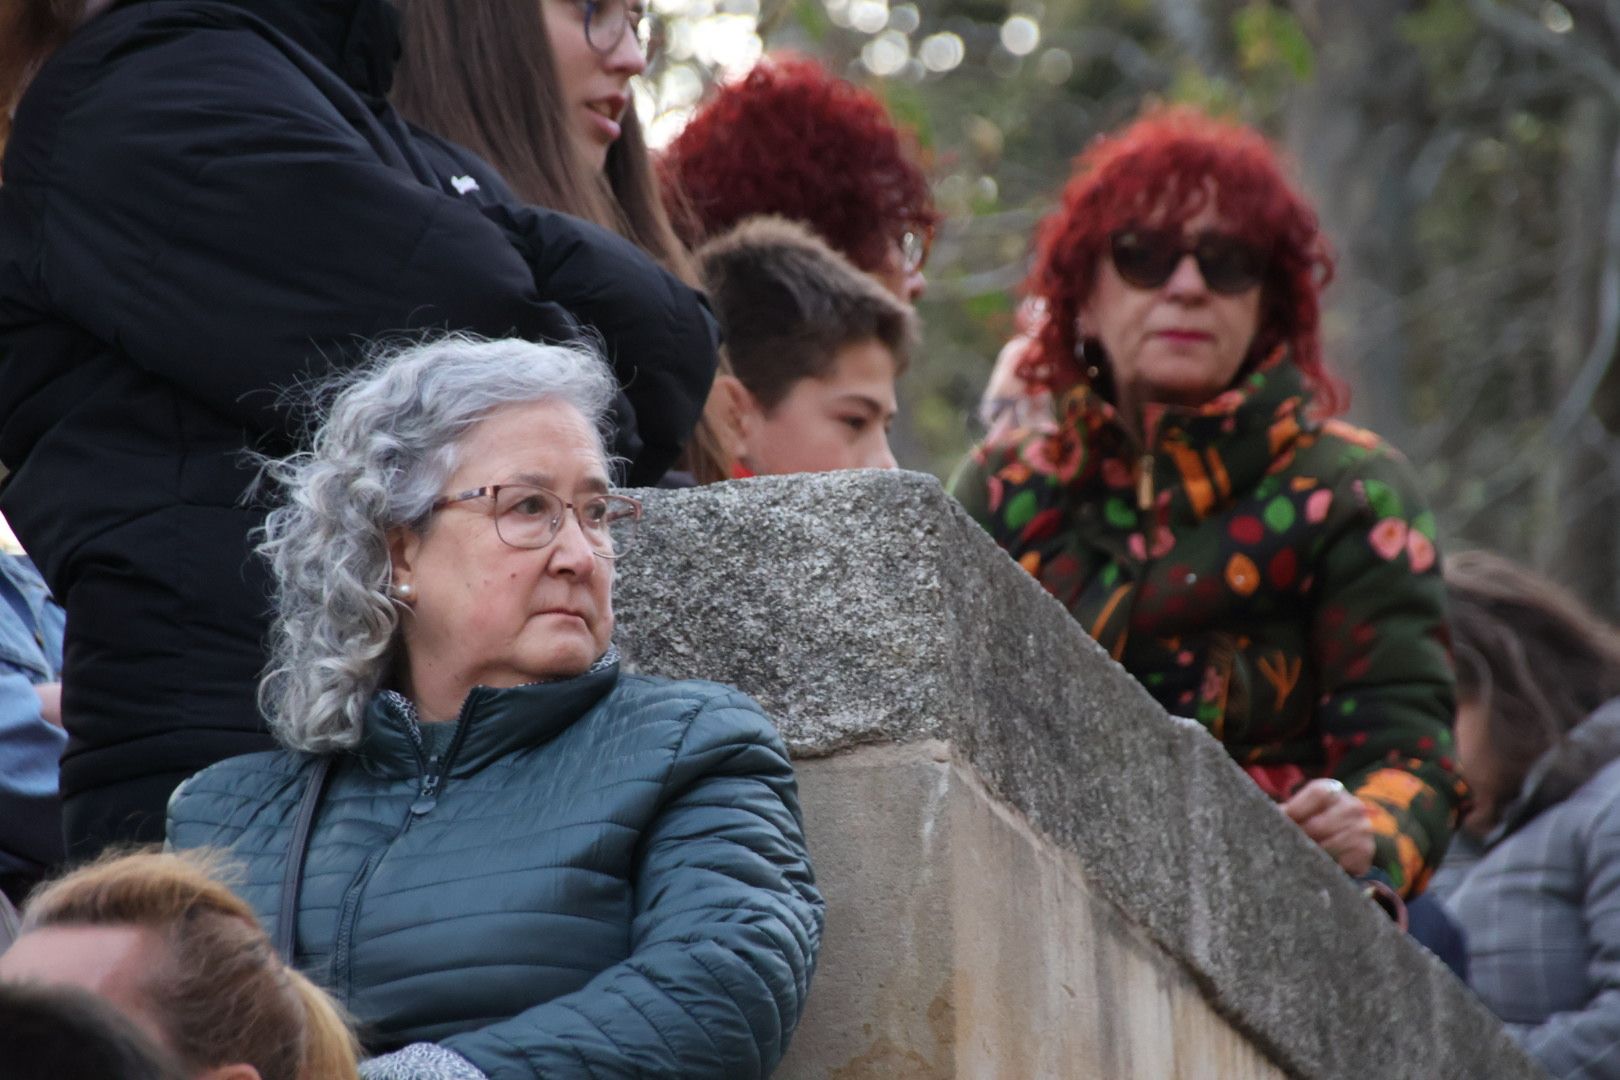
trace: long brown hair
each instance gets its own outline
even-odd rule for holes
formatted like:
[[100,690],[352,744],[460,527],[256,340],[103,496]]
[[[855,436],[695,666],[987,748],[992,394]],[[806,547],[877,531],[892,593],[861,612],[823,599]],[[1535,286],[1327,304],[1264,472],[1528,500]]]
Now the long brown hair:
[[1620,631],[1602,620],[1565,588],[1501,556],[1485,551],[1469,551],[1448,558],[1445,569],[1460,699],[1483,706],[1488,777],[1464,777],[1497,815],[1519,794],[1528,770],[1598,707],[1620,694]]
[[0,10],[0,151],[10,133],[11,115],[29,80],[40,63],[72,33],[84,11],[86,0],[12,0]]
[[356,1080],[358,1046],[337,1005],[326,994],[281,960],[250,906],[219,880],[220,863],[206,854],[151,852],[106,856],[39,889],[26,906],[22,933],[53,926],[124,925],[150,929],[164,941],[167,957],[145,976],[146,999],[172,1050],[193,1073],[231,1063],[250,1063],[264,1080]]
[[582,161],[567,125],[566,98],[550,59],[553,54],[538,0],[397,0],[402,19],[403,54],[395,72],[391,100],[406,120],[474,151],[494,166],[521,199],[592,221],[623,235],[689,284],[695,283],[689,257],[668,221],[634,107],[627,111],[600,175]]
[[[395,72],[391,100],[400,113],[412,123],[474,151],[495,167],[520,199],[589,220],[628,239],[688,285],[699,285],[695,263],[670,223],[634,106],[622,118],[620,136],[609,148],[604,168],[599,173],[584,162],[568,129],[566,99],[551,59],[553,55],[539,0],[395,0],[402,19],[403,53]],[[714,420],[707,412],[700,419],[677,467],[689,470],[702,482],[729,477],[732,464]]]

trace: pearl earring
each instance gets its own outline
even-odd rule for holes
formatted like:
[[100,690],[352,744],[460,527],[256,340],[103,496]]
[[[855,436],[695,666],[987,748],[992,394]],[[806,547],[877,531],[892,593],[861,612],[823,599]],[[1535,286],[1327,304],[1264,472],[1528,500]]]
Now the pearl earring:
[[414,586],[407,582],[394,585],[391,590],[394,596],[401,601],[409,603],[414,597]]

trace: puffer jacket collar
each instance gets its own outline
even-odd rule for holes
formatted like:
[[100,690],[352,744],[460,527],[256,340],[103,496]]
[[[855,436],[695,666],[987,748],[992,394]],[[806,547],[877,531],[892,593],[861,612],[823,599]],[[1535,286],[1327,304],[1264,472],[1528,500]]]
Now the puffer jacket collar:
[[[461,708],[448,762],[451,777],[465,776],[514,751],[547,743],[585,714],[613,689],[619,678],[620,667],[617,649],[610,649],[590,670],[577,677],[504,689],[476,686],[469,692]],[[422,772],[421,739],[414,710],[402,696],[384,691],[375,696],[369,705],[356,755],[363,769],[382,779],[415,778]]]
[[1543,812],[1567,799],[1607,765],[1620,757],[1620,698],[1603,705],[1539,758],[1526,775],[1518,797],[1504,810],[1501,822],[1486,836],[1486,847],[1493,846]]
[[[400,52],[399,15],[388,0],[213,0],[219,4],[248,11],[297,43],[361,94],[379,102],[387,96]],[[154,0],[131,0],[122,7]]]

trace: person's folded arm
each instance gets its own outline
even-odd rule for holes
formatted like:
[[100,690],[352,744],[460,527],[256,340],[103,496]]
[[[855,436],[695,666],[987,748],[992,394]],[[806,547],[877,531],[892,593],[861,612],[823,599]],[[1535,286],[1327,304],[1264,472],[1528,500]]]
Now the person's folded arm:
[[517,238],[540,290],[597,333],[634,410],[644,450],[627,478],[632,487],[655,484],[686,444],[706,402],[717,365],[718,325],[704,296],[658,266],[625,239],[589,223],[535,207],[490,206],[484,212]]
[[444,1045],[496,1080],[631,1077],[743,1080],[768,1076],[781,1058],[804,1005],[820,937],[823,909],[805,847],[792,768],[771,724],[746,697],[733,693],[707,702],[691,721],[666,786],[667,802],[641,842],[630,957],[605,970],[578,991],[535,1006],[506,1021],[443,1040]]
[[52,139],[51,159],[6,181],[38,188],[44,250],[40,271],[48,298],[61,312],[144,367],[254,431],[288,428],[289,401],[279,392],[328,367],[353,364],[377,336],[447,329],[539,340],[572,338],[577,324],[537,283],[512,237],[477,207],[417,179],[376,127],[363,135],[367,117],[345,117],[285,53],[249,29],[180,27],[166,37],[157,19],[73,100]]

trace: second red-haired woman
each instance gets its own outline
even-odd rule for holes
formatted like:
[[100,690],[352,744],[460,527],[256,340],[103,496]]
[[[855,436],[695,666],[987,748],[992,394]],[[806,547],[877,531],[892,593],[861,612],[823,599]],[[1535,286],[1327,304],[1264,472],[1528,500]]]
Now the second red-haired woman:
[[831,75],[812,59],[781,55],[761,62],[741,81],[721,88],[673,141],[660,159],[660,173],[677,232],[694,248],[754,216],[775,215],[804,224],[863,271],[872,275],[903,300],[914,301],[925,287],[922,271],[938,216],[926,178],[908,151],[905,139],[874,94]]
[[1324,367],[1319,338],[1319,294],[1333,267],[1314,214],[1284,178],[1271,147],[1255,132],[1183,108],[1155,112],[1085,151],[1057,209],[1042,226],[1030,291],[1046,313],[1023,364],[1023,378],[1055,395],[1057,429],[1013,434],[980,447],[955,482],[955,491],[975,517],[1170,712],[1199,719],[1303,830],[1350,873],[1382,878],[1406,897],[1421,892],[1446,845],[1462,795],[1447,729],[1453,702],[1433,522],[1401,457],[1374,435],[1329,418],[1344,396]]

